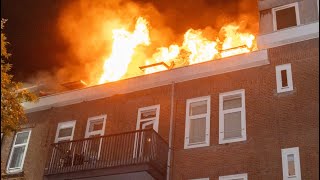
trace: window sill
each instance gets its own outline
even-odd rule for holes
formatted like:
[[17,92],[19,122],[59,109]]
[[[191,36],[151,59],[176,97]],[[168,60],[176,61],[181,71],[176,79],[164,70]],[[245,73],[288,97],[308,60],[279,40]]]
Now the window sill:
[[291,89],[293,90],[282,91],[284,92],[278,92],[276,88],[274,91],[274,96],[278,97],[282,97],[292,95],[296,93],[296,88]]
[[20,171],[10,171],[12,172],[8,171],[5,173],[1,174],[1,178],[11,178],[24,177],[24,171],[22,170],[18,170]]
[[246,135],[245,137],[237,138],[228,139],[224,140],[220,139],[219,142],[219,144],[224,144],[233,143],[237,142],[246,141]]
[[186,145],[185,144],[184,149],[188,149],[197,148],[210,146],[210,144],[208,143],[204,143],[200,144]]

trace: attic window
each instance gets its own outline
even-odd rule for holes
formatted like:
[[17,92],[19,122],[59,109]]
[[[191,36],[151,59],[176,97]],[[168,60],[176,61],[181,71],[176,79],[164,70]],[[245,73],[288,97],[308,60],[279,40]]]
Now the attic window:
[[297,1],[296,3],[294,3],[278,7],[272,9],[273,19],[273,25],[274,31],[280,30],[283,29],[300,25],[299,10]]

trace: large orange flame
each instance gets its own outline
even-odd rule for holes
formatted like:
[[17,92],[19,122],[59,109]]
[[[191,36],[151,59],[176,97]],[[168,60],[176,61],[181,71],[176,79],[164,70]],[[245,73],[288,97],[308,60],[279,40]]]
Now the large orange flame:
[[147,22],[144,18],[140,17],[136,21],[135,29],[133,33],[131,33],[124,29],[119,29],[113,30],[113,40],[112,52],[109,58],[105,60],[104,67],[103,66],[104,72],[99,80],[99,84],[106,82],[115,81],[120,79],[127,72],[128,66],[131,60],[134,53],[134,49],[139,45],[149,45],[150,43],[149,34],[149,30],[147,26]]
[[[223,39],[216,38],[216,40],[210,40],[203,36],[202,30],[189,29],[184,35],[184,40],[181,46],[173,44],[168,47],[159,47],[150,59],[145,60],[143,65],[149,65],[155,63],[163,62],[169,65],[173,60],[177,66],[189,65],[212,60],[249,52],[256,49],[256,43],[254,34],[240,32],[240,27],[234,24],[230,24],[222,27],[220,32],[224,35]],[[132,59],[135,48],[139,45],[144,45],[148,46],[150,43],[148,24],[146,20],[141,17],[139,17],[136,23],[136,26],[133,34],[123,29],[118,29],[113,31],[113,40],[112,52],[109,58],[105,60],[104,68],[104,72],[100,79],[99,84],[107,82],[119,80],[125,75],[128,70],[128,66]],[[167,68],[163,66],[151,66],[153,67],[146,68],[143,73],[148,74],[160,71],[167,70]],[[187,58],[187,63],[184,62]]]

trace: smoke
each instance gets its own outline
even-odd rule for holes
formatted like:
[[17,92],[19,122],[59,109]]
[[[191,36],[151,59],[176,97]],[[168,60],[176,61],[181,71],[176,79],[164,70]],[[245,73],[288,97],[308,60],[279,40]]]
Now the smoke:
[[100,77],[104,61],[109,55],[111,51],[112,39],[112,30],[121,28],[133,30],[137,17],[142,16],[149,21],[151,45],[147,47],[138,47],[134,56],[134,59],[128,68],[135,69],[129,73],[136,74],[142,73],[138,67],[142,65],[140,61],[135,59],[146,59],[152,56],[157,47],[168,46],[173,43],[181,44],[183,40],[183,34],[190,28],[203,30],[205,36],[210,39],[219,36],[219,31],[222,26],[231,22],[240,23],[243,30],[249,31],[255,34],[258,32],[258,13],[256,0],[182,0],[137,0],[133,1],[125,0],[96,0],[92,1],[84,0],[78,0],[76,1],[66,1],[66,4],[62,7],[58,17],[56,27],[67,45],[67,54],[60,55],[63,60],[63,64],[61,68],[53,70],[52,73],[44,72],[40,72],[34,76],[31,81],[40,81],[58,83],[77,80],[81,79],[91,85],[96,84]]

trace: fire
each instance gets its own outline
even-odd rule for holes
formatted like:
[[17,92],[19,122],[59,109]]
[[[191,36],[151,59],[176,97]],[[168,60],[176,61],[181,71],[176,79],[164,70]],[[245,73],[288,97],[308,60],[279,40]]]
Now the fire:
[[147,24],[148,22],[144,18],[140,17],[136,21],[135,29],[133,33],[131,33],[124,29],[119,29],[113,30],[113,40],[112,52],[109,58],[105,60],[103,68],[104,71],[99,81],[99,85],[109,80],[109,82],[119,80],[127,72],[128,66],[131,61],[132,57],[134,53],[134,49],[139,45],[150,45],[149,31]]
[[[203,36],[202,30],[188,29],[184,35],[184,40],[181,46],[173,44],[168,47],[163,47],[157,48],[157,51],[149,58],[143,62],[142,66],[150,66],[141,73],[148,74],[169,69],[162,64],[164,63],[168,65],[174,63],[176,67],[194,64],[221,58],[249,52],[257,49],[256,46],[255,36],[252,34],[244,32],[240,32],[240,26],[233,24],[229,24],[222,27],[220,31],[222,35],[223,39],[216,38],[216,40],[210,40]],[[112,52],[109,58],[105,60],[104,68],[104,72],[100,79],[99,84],[106,82],[115,81],[121,79],[127,72],[129,63],[131,62],[137,46],[142,45],[148,46],[150,43],[148,23],[144,18],[140,17],[137,20],[134,32],[130,33],[124,29],[117,29],[113,31],[113,40]],[[155,66],[151,66],[149,65],[155,64]]]
[[223,43],[222,48],[223,52],[221,52],[221,57],[226,57],[234,55],[239,54],[250,52],[253,45],[253,42],[255,38],[252,34],[248,33],[239,33],[238,31],[240,27],[236,25],[229,25],[222,27],[222,29],[221,30],[225,32],[225,39]]
[[[177,45],[170,45],[169,48],[165,47],[161,47],[157,49],[159,51],[152,55],[152,60],[148,60],[146,61],[146,65],[149,65],[152,64],[150,63],[155,61],[156,63],[163,62],[169,64],[170,64],[170,60],[171,61],[178,57],[178,56],[180,52],[180,47]],[[148,68],[145,70],[145,74],[148,74],[160,71],[167,70],[164,66],[156,66]]]
[[208,61],[213,59],[216,54],[218,54],[218,50],[216,48],[217,44],[215,41],[211,41],[202,36],[202,32],[199,30],[197,30],[190,29],[185,33],[184,37],[184,41],[182,46],[186,51],[191,53],[189,57],[189,64],[193,64]]

